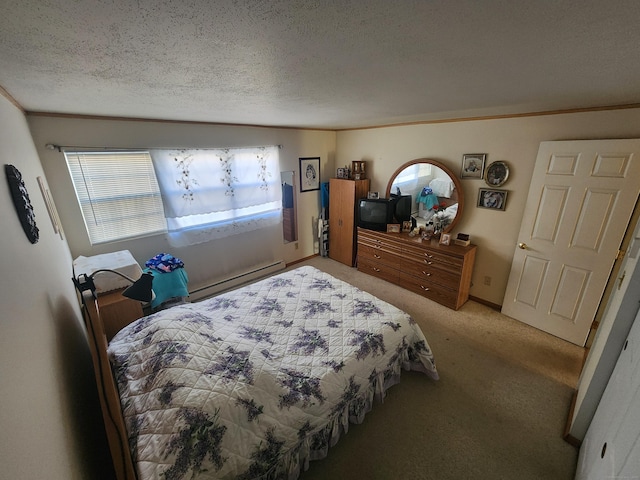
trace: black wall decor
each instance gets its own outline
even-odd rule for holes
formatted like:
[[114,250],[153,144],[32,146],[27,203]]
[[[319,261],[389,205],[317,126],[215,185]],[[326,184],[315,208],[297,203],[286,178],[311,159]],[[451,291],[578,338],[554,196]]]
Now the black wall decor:
[[33,244],[37,243],[39,239],[39,231],[36,225],[35,216],[26,187],[23,181],[20,171],[14,166],[9,164],[5,164],[5,172],[9,186],[13,202],[23,228],[30,242]]

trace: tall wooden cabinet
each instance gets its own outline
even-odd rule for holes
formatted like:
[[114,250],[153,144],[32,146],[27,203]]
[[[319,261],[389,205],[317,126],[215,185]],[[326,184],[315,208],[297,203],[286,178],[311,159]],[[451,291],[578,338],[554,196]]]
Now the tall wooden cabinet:
[[357,201],[361,198],[366,198],[369,190],[370,179],[355,180],[331,178],[329,188],[329,257],[335,260],[350,266],[355,264],[357,247],[356,240],[356,227],[357,222],[356,211]]

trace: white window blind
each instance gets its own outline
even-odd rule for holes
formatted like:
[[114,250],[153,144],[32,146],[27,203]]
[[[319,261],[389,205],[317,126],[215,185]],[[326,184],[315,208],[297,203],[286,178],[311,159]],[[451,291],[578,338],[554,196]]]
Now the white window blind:
[[112,152],[64,152],[90,240],[92,245],[118,240],[166,232],[167,228],[161,196],[150,155],[147,151]]

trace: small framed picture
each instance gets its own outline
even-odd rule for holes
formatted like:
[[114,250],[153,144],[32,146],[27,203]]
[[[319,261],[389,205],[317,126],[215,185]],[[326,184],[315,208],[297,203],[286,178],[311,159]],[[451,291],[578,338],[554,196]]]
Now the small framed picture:
[[302,158],[299,158],[300,168],[300,191],[302,192],[318,190],[320,189],[320,157],[306,157]]
[[479,179],[483,179],[484,173],[484,167],[487,155],[485,154],[464,154],[463,156],[461,174],[461,178],[466,179],[472,178]]
[[439,243],[446,246],[450,245],[451,239],[451,235],[449,234],[442,234],[440,238],[440,239]]
[[412,227],[412,222],[410,221],[403,221],[402,226],[402,232],[410,232]]
[[401,224],[387,224],[387,232],[390,233],[400,233],[401,226],[399,225]]
[[506,203],[508,191],[507,190],[487,189],[483,188],[479,189],[478,200],[477,206],[479,207],[504,211],[506,207]]
[[347,168],[341,167],[343,168],[337,168],[336,178],[344,179],[348,179],[349,177],[349,171]]
[[486,184],[492,187],[499,187],[503,185],[507,180],[509,176],[509,168],[506,162],[502,161],[498,161],[492,163],[488,166],[486,170],[484,179]]
[[379,192],[373,192],[369,191],[368,194],[367,198],[370,199],[378,199],[379,197]]

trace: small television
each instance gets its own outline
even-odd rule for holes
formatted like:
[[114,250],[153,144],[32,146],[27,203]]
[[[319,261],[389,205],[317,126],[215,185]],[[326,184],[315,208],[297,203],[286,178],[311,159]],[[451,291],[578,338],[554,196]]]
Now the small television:
[[411,220],[412,208],[413,207],[411,195],[395,195],[391,194],[391,200],[395,201],[394,214],[395,219],[396,223],[400,223]]
[[395,203],[395,199],[373,199],[363,198],[359,200],[357,209],[358,219],[358,226],[367,229],[381,231],[386,231],[388,223],[394,223]]

